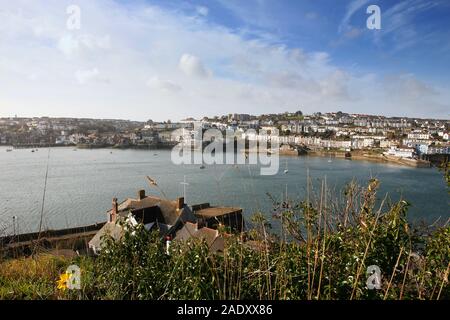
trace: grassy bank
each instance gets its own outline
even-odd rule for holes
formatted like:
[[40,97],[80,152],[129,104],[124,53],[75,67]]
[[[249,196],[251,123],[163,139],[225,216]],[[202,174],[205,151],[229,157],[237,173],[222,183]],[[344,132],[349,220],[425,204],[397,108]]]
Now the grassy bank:
[[[323,181],[319,192],[311,192],[305,200],[300,202],[274,200],[274,219],[269,221],[260,213],[253,217],[251,230],[244,235],[229,237],[223,253],[211,254],[205,242],[197,241],[173,243],[168,256],[156,234],[150,234],[139,226],[128,230],[121,242],[108,241],[108,245],[99,257],[66,258],[44,255],[2,262],[0,266],[0,298],[5,299],[369,299],[450,299],[450,292],[448,280],[450,256],[450,228],[446,222],[430,227],[409,225],[406,218],[409,204],[405,201],[391,203],[388,198],[381,199],[382,204],[376,208],[378,181],[373,179],[365,188],[351,183],[338,195],[331,195]],[[56,288],[56,281],[69,264],[77,264],[81,270],[81,290],[61,290]],[[377,265],[381,272],[380,289],[367,288],[367,267]],[[281,232],[272,233],[271,224],[279,224]]]

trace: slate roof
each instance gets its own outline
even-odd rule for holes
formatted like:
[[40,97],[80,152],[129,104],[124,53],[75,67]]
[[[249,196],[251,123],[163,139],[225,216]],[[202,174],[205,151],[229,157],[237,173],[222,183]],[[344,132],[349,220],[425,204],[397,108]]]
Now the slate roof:
[[[174,225],[181,213],[176,207],[176,201],[162,199],[157,197],[148,196],[141,200],[129,198],[118,205],[118,209],[119,215],[123,216],[124,214],[128,214],[129,211],[137,211],[147,209],[147,212],[151,212],[162,217],[164,223],[170,225]],[[153,221],[143,221],[145,224]],[[108,214],[112,211],[109,209]],[[184,207],[181,211],[185,209]]]
[[123,228],[119,225],[113,222],[107,222],[95,235],[89,242],[88,244],[90,249],[91,249],[96,253],[97,253],[102,249],[103,245],[104,236],[108,235],[110,236],[115,240],[120,240],[123,235]]
[[242,212],[242,208],[224,207],[206,207],[208,208],[203,208],[195,211],[195,215],[210,218],[228,215]]
[[175,241],[185,241],[193,238],[205,240],[208,245],[211,252],[223,251],[225,243],[224,239],[225,235],[220,234],[218,230],[205,227],[198,229],[198,223],[193,223],[187,222],[176,234]]

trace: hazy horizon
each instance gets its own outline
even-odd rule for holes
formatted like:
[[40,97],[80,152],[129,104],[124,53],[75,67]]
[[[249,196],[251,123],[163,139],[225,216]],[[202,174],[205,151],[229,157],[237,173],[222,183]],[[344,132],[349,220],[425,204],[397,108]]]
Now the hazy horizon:
[[[147,117],[143,117],[138,119],[128,118],[118,118],[92,117],[82,116],[78,117],[72,116],[60,116],[38,115],[25,115],[21,116],[17,115],[17,118],[48,118],[53,119],[57,118],[76,119],[108,120],[131,121],[142,122],[146,122],[150,120],[157,122],[166,122],[169,120],[173,122],[176,122],[184,120],[192,117],[190,116],[183,118],[174,118],[172,119],[168,118],[160,120],[154,120],[151,116]],[[416,117],[412,117],[397,115],[388,116],[381,114],[362,114],[360,115],[375,116],[379,116],[389,118],[406,118],[413,119],[432,120],[436,120],[449,121],[450,119],[449,117],[445,118],[432,118]],[[15,118],[16,114],[11,116],[0,116],[0,118],[4,119],[8,119]],[[215,116],[225,116],[228,114],[220,114],[207,117],[211,119]],[[293,113],[297,111],[303,111],[301,110],[288,110],[285,112]],[[196,120],[202,120],[203,116],[193,117]],[[258,117],[264,114],[251,114],[249,115]],[[303,115],[311,115],[315,112],[308,114],[303,112]],[[335,111],[328,111],[331,113],[335,113],[341,110]],[[319,110],[317,112],[326,113]],[[357,113],[347,113],[350,114],[359,114]],[[284,112],[280,112],[281,115]]]

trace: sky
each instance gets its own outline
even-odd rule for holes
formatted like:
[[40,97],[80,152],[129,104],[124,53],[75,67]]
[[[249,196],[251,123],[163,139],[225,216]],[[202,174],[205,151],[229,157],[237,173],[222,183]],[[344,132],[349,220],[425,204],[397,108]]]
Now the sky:
[[[203,0],[134,0],[130,1],[108,0],[0,0],[0,117],[25,116],[80,117],[160,121],[238,113],[259,114],[301,110],[305,113],[339,111],[353,113],[450,119],[450,1],[446,0]],[[366,21],[372,15],[366,11],[371,4],[380,7],[381,29],[368,29]]]

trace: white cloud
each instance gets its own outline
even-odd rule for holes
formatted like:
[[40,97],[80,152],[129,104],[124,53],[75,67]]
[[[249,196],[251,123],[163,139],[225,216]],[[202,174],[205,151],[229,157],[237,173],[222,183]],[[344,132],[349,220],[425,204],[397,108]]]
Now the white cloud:
[[433,87],[426,83],[417,79],[415,75],[410,73],[408,74],[399,74],[387,76],[384,80],[383,83],[387,93],[392,95],[393,99],[408,100],[415,100],[420,98],[424,98],[436,95],[437,91]]
[[75,40],[70,34],[66,36],[64,36],[59,40],[58,45],[59,50],[65,54],[66,56],[70,56],[71,55],[75,52],[79,50],[79,45],[80,47],[79,41]]
[[150,78],[147,82],[147,84],[150,88],[160,90],[167,92],[177,92],[181,90],[183,88],[177,84],[169,80],[163,80],[156,76]]
[[75,77],[77,80],[79,84],[85,84],[90,82],[107,83],[109,82],[109,80],[105,78],[101,77],[100,73],[97,67],[92,69],[84,70],[77,70],[75,73]]
[[199,58],[193,55],[185,53],[181,57],[179,61],[179,66],[180,70],[184,72],[185,74],[189,76],[204,77],[208,77],[210,74],[210,72],[206,70],[203,64]]
[[96,53],[95,51],[102,50],[106,50],[110,49],[110,38],[108,35],[101,37],[97,37],[88,34],[76,36],[70,33],[66,33],[60,38],[58,42],[58,49],[62,52],[67,56],[70,57],[74,55],[78,55],[83,54],[90,51]]
[[[350,23],[352,17],[357,11],[361,10],[364,6],[369,4],[370,0],[354,0],[348,4],[345,15],[340,24],[338,28],[338,30],[341,34],[341,32],[346,32],[351,28]],[[365,11],[360,11],[365,13],[367,11],[363,10]]]
[[354,39],[360,36],[363,32],[363,30],[359,28],[353,27],[352,27],[345,33],[345,37],[349,39]]
[[197,6],[196,9],[197,13],[202,16],[207,16],[209,13],[209,9],[207,7],[203,6]]
[[29,74],[28,78],[30,81],[34,81],[38,79],[38,75],[36,73],[33,73]]
[[349,76],[344,72],[340,70],[336,70],[331,74],[324,79],[320,81],[321,88],[321,92],[323,96],[337,100],[346,100],[350,99],[350,98],[347,86],[348,86]]

